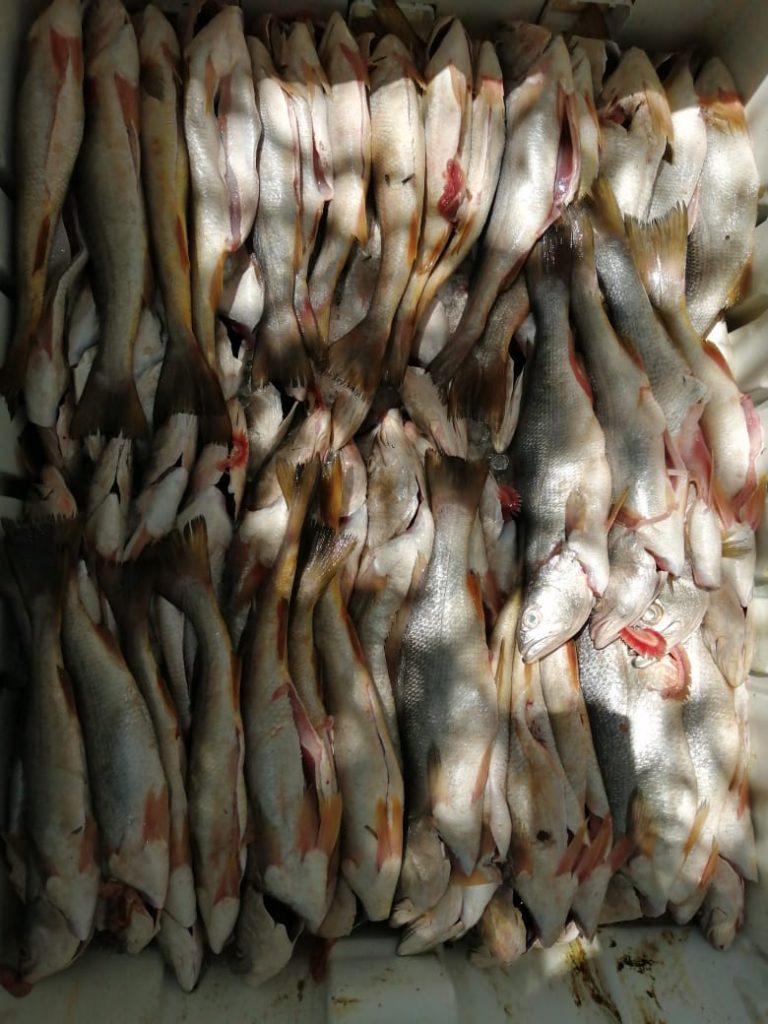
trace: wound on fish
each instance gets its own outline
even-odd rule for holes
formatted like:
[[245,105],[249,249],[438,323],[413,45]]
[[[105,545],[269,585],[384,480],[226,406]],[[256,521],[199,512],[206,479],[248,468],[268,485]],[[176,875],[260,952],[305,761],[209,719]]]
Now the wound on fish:
[[445,185],[437,206],[438,212],[450,223],[455,223],[460,206],[463,198],[466,179],[464,172],[459,161],[451,157],[447,162],[444,172]]

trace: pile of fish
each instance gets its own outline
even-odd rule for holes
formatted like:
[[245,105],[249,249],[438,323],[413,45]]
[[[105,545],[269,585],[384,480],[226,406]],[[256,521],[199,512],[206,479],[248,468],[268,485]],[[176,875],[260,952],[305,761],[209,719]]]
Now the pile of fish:
[[747,782],[751,591],[763,490],[757,474],[761,423],[709,335],[739,295],[749,269],[759,181],[741,103],[724,64],[673,57],[655,67],[645,53],[518,22],[502,25],[492,40],[472,41],[457,18],[440,18],[424,41],[390,2],[361,33],[335,13],[324,26],[267,16],[247,25],[238,6],[196,4],[176,28],[152,5],[131,20],[118,0],[56,0],[31,28],[18,102],[17,323],[0,382],[17,422],[31,482],[23,518],[3,523],[1,589],[15,615],[25,684],[3,836],[9,876],[19,898],[19,953],[0,978],[16,994],[75,960],[98,932],[131,953],[155,940],[184,989],[195,987],[206,946],[256,982],[282,969],[302,931],[330,943],[367,919],[400,928],[399,953],[416,953],[467,935],[478,964],[507,964],[534,945],[548,946],[575,930],[591,939],[600,924],[668,914],[680,924],[697,918],[712,944],[727,947],[743,919],[744,882],[757,876]]

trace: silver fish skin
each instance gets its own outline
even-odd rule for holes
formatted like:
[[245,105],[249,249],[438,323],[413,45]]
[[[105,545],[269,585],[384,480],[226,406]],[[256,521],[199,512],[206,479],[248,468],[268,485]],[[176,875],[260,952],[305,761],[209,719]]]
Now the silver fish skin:
[[141,174],[139,88],[139,57],[136,37],[128,15],[119,0],[101,0],[89,8],[85,26],[85,85],[87,98],[85,131],[77,172],[80,215],[85,242],[91,256],[90,271],[101,330],[95,361],[71,424],[73,435],[83,437],[98,431],[107,436],[141,436],[148,430],[133,378],[133,353],[149,271],[149,252]]
[[472,103],[472,67],[469,37],[459,18],[444,18],[436,22],[427,45],[426,86],[422,102],[426,160],[424,212],[416,260],[394,321],[386,360],[385,377],[397,387],[409,362],[415,329],[418,304],[424,289],[451,235],[464,199],[470,155]]
[[[481,335],[492,306],[504,284],[514,281],[536,241],[574,197],[578,187],[580,166],[578,133],[571,67],[568,51],[561,37],[554,37],[544,53],[532,62],[525,37],[515,44],[521,51],[512,76],[513,85],[506,92],[506,142],[494,204],[490,214],[473,286],[459,326],[450,341],[429,367],[436,384],[446,387],[459,365]],[[519,25],[517,31],[523,36],[540,31],[538,26]]]
[[661,567],[675,574],[682,570],[684,555],[684,538],[680,518],[672,515],[686,492],[680,484],[674,490],[667,471],[666,419],[653,394],[646,373],[616,335],[605,310],[594,264],[594,243],[591,223],[581,211],[572,218],[573,242],[578,258],[574,260],[571,282],[573,314],[580,348],[594,393],[595,412],[605,434],[606,453],[611,473],[611,502],[618,509],[617,522],[636,531],[639,539]]
[[68,581],[63,614],[62,637],[65,660],[72,673],[82,725],[101,840],[101,856],[107,876],[134,888],[151,906],[162,910],[167,896],[169,873],[169,829],[168,788],[152,723],[144,701],[112,635],[92,622],[80,599],[74,575]]
[[371,117],[372,173],[376,209],[381,229],[382,255],[378,279],[368,312],[361,322],[331,346],[328,352],[328,373],[339,385],[333,411],[333,446],[338,449],[354,434],[365,418],[377,387],[391,327],[417,256],[425,192],[425,136],[418,86],[419,76],[404,45],[394,35],[385,35],[372,54],[370,107]]
[[284,385],[308,383],[312,376],[312,370],[302,336],[294,302],[295,281],[302,264],[304,247],[301,217],[302,189],[301,144],[296,110],[287,85],[280,76],[267,49],[259,39],[248,37],[248,43],[259,112],[263,128],[258,161],[262,184],[253,239],[255,252],[260,262],[265,284],[264,312],[257,333],[257,345],[252,371],[252,384],[257,387],[270,380]]
[[260,198],[257,152],[261,135],[262,124],[255,96],[250,58],[243,31],[243,13],[238,7],[226,5],[194,38],[185,52],[184,130],[189,156],[192,207],[191,253],[193,326],[195,334],[210,366],[215,366],[215,316],[224,285],[224,266],[227,255],[240,249],[250,235]]
[[[586,629],[576,640],[580,676],[599,764],[612,766],[603,776],[614,825],[614,842],[629,859],[625,871],[640,893],[644,911],[652,916],[663,913],[697,823],[698,791],[695,771],[684,732],[683,720],[686,686],[674,662],[668,657],[639,670],[632,665],[630,654],[621,642],[615,642],[602,651],[596,650]],[[674,763],[674,800],[669,800],[670,767]]]
[[695,86],[706,128],[707,150],[700,177],[696,220],[689,240],[686,293],[691,322],[700,335],[707,336],[721,314],[739,298],[744,273],[748,270],[752,250],[760,179],[750,138],[744,109],[730,73],[719,59],[713,58],[705,64],[696,79]]
[[699,807],[704,818],[701,830],[690,850],[670,894],[672,915],[678,923],[688,923],[704,899],[716,868],[718,852],[717,833],[720,816],[738,765],[741,740],[740,729],[734,705],[734,692],[716,666],[700,633],[696,632],[684,642],[683,648],[690,664],[690,679],[688,695],[683,708],[683,722],[689,748],[696,772]]
[[[523,558],[530,585],[535,584],[536,576],[553,557],[575,557],[584,571],[585,583],[593,594],[602,594],[608,582],[607,534],[611,491],[611,480],[603,432],[594,413],[589,389],[577,367],[568,319],[571,242],[564,228],[551,228],[528,262],[528,286],[538,326],[536,347],[526,367],[525,386],[518,425],[509,454],[512,476],[520,498],[524,529]],[[558,414],[553,416],[548,405],[556,398]],[[528,645],[522,652],[526,660],[534,655]],[[558,643],[574,635],[569,632]],[[527,623],[525,611],[520,622]]]
[[204,520],[198,518],[181,531],[173,531],[155,549],[155,585],[159,594],[177,606],[188,617],[197,639],[199,669],[195,697],[195,712],[189,740],[187,791],[197,903],[211,950],[218,954],[235,928],[240,906],[240,886],[246,859],[245,839],[248,809],[244,777],[245,745],[240,706],[240,669],[212,587]]
[[717,950],[727,950],[740,930],[744,919],[744,903],[745,889],[744,882],[727,860],[720,857],[709,889],[699,915],[699,925],[709,943]]
[[82,15],[80,0],[56,0],[48,5],[29,30],[25,44],[24,72],[20,82],[17,104],[17,193],[15,199],[19,227],[15,242],[15,261],[17,296],[17,315],[13,343],[0,376],[0,391],[13,403],[25,385],[27,363],[35,335],[43,315],[49,260],[55,233],[83,137],[84,127]]
[[686,57],[680,57],[663,83],[670,111],[672,124],[671,153],[669,157],[665,155],[660,162],[647,213],[648,219],[656,219],[664,215],[678,202],[684,203],[688,210],[688,231],[692,229],[696,219],[699,192],[699,181],[707,150],[707,136],[705,123],[699,104],[689,63]]
[[600,122],[595,104],[595,97],[592,62],[582,40],[577,37],[569,42],[575,98],[576,116],[578,126],[580,157],[581,161],[579,187],[577,197],[581,198],[588,193],[592,183],[598,174],[602,134]]
[[[397,713],[401,722],[405,762],[411,773],[410,797],[413,813],[432,813],[437,829],[466,874],[471,874],[479,854],[483,794],[498,721],[496,689],[484,634],[482,601],[477,582],[468,569],[470,537],[486,476],[486,466],[427,451],[426,468],[431,507],[435,523],[435,539],[432,554],[413,605],[403,641],[396,686]],[[472,732],[465,731],[471,717]]]
[[610,568],[609,582],[604,593],[596,602],[591,614],[590,627],[593,643],[597,649],[603,649],[619,637],[622,630],[642,617],[654,598],[660,583],[656,562],[643,545],[636,531],[615,523],[608,534],[608,549]]
[[371,173],[371,128],[368,101],[368,69],[355,40],[339,12],[332,12],[319,46],[319,52],[330,86],[327,102],[328,127],[333,166],[333,196],[329,202],[325,232],[309,282],[310,298],[323,339],[329,337],[332,302],[335,290],[354,241],[365,247],[368,239],[366,199]]
[[64,967],[79,944],[88,941],[92,932],[99,882],[97,826],[93,809],[84,742],[71,681],[66,669],[61,644],[62,600],[71,565],[72,521],[49,519],[36,524],[15,524],[4,520],[5,550],[27,610],[31,634],[26,726],[20,746],[27,859],[25,878],[27,909],[25,930],[28,937],[39,935],[40,948],[34,940],[20,966],[22,977],[44,976],[42,959],[45,950],[56,946],[52,938],[70,936],[61,951]]
[[644,51],[634,47],[624,53],[616,69],[604,82],[598,105],[602,129],[602,143],[600,159],[600,172],[610,183],[622,214],[642,218],[646,216],[659,166],[667,146],[674,138],[673,122],[665,93],[652,64]]
[[696,408],[707,398],[707,389],[672,345],[652,306],[635,266],[625,233],[622,217],[609,183],[602,175],[594,183],[591,197],[587,201],[595,236],[595,263],[615,331],[628,342],[641,359],[651,385],[654,397],[664,413],[670,435],[674,439],[679,435],[686,421],[691,418],[698,419],[701,410]]

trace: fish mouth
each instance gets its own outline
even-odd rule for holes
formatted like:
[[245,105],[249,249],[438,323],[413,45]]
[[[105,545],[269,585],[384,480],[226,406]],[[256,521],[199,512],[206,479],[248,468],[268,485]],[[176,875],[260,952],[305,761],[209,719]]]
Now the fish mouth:
[[602,650],[619,638],[622,630],[626,624],[621,616],[607,616],[603,619],[595,620],[594,615],[590,625],[590,633],[594,647],[598,650]]
[[523,661],[527,664],[538,660],[552,653],[560,646],[563,641],[561,638],[563,634],[558,633],[532,640],[526,641],[518,641],[521,654]]

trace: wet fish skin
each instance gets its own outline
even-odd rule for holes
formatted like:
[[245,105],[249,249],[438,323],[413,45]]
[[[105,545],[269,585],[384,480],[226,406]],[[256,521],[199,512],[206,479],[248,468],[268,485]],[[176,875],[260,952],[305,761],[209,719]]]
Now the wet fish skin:
[[425,189],[425,139],[416,72],[408,52],[398,38],[388,34],[378,44],[372,55],[370,106],[373,186],[382,240],[382,259],[376,286],[369,309],[363,321],[332,345],[328,352],[328,373],[339,385],[333,412],[333,446],[339,449],[354,434],[365,418],[377,386],[392,324],[417,256]]
[[[545,51],[532,64],[523,42],[524,55],[516,65],[513,79],[518,81],[506,93],[506,141],[496,194],[469,299],[455,334],[429,367],[436,384],[445,388],[466,355],[481,335],[492,306],[501,288],[516,278],[535,242],[558,217],[574,196],[578,186],[580,164],[571,67],[567,49],[561,37],[554,37]],[[519,26],[518,32],[536,31],[539,27]]]
[[186,51],[186,73],[184,99],[184,130],[188,150],[192,197],[191,265],[192,279],[192,308],[194,332],[210,367],[215,365],[215,314],[223,288],[224,265],[227,255],[240,249],[250,234],[260,197],[257,152],[262,126],[255,98],[251,65],[243,31],[243,15],[239,8],[227,5],[194,37]]
[[705,123],[700,109],[688,60],[685,56],[678,59],[663,83],[670,111],[673,132],[671,158],[663,157],[660,163],[647,213],[648,219],[656,219],[662,216],[678,202],[684,203],[688,209],[688,231],[692,229],[695,222],[699,191],[699,181],[706,154],[707,140]]
[[101,626],[95,625],[82,605],[74,577],[69,577],[65,597],[62,632],[65,661],[71,671],[82,725],[101,843],[101,854],[107,876],[135,888],[150,905],[161,910],[166,900],[169,874],[169,838],[168,789],[152,724],[146,705],[113,637]]
[[[487,473],[483,463],[473,463],[427,451],[426,472],[436,533],[432,554],[413,605],[403,640],[396,687],[396,697],[406,768],[410,773],[410,799],[413,813],[432,813],[436,827],[467,875],[472,872],[479,853],[483,793],[497,724],[497,697],[485,640],[481,598],[477,582],[468,570],[470,535]],[[471,717],[471,734],[465,731]]]
[[25,44],[24,73],[19,86],[17,113],[19,132],[17,140],[17,191],[15,202],[20,228],[16,236],[15,262],[17,291],[17,316],[13,342],[0,377],[0,391],[13,404],[24,386],[30,349],[43,315],[49,258],[57,225],[83,137],[84,125],[82,15],[79,0],[54,0],[31,26]]
[[332,12],[319,46],[319,52],[330,86],[328,100],[328,125],[333,163],[333,182],[334,194],[329,204],[324,238],[309,281],[310,300],[323,338],[329,338],[331,309],[335,289],[354,240],[364,247],[368,239],[366,200],[371,171],[371,128],[367,94],[368,86],[368,69],[357,44],[340,13]]
[[243,771],[245,755],[243,728],[239,704],[240,664],[234,653],[212,588],[204,519],[196,519],[181,531],[171,533],[153,550],[155,586],[159,594],[177,606],[188,617],[197,639],[199,669],[195,695],[195,712],[189,740],[187,792],[196,891],[199,911],[212,952],[220,952],[235,927],[240,905],[240,884],[245,866],[245,838],[248,810]]
[[696,79],[695,86],[706,129],[707,151],[700,177],[696,219],[689,242],[686,296],[692,324],[699,334],[706,337],[723,310],[738,300],[743,275],[749,264],[756,218],[759,178],[744,111],[731,75],[719,59],[713,58],[705,64]]
[[24,787],[25,827],[29,847],[25,884],[28,907],[27,925],[28,955],[20,970],[29,981],[48,972],[43,964],[56,934],[64,940],[63,967],[80,944],[88,941],[92,932],[99,881],[97,834],[83,738],[70,678],[66,670],[61,645],[62,597],[71,565],[69,550],[76,524],[50,518],[39,523],[19,525],[4,520],[5,550],[28,612],[31,631],[27,721],[21,747]]
[[655,559],[646,551],[636,531],[615,523],[608,534],[608,546],[610,569],[609,583],[604,593],[596,602],[591,614],[590,627],[593,643],[598,650],[603,649],[619,637],[622,629],[641,618],[656,594],[660,582]]
[[671,114],[663,88],[647,55],[643,50],[635,47],[626,50],[614,72],[605,80],[598,104],[602,130],[602,143],[599,172],[609,181],[622,214],[642,218],[646,215],[660,163],[668,144],[674,140],[674,130]]
[[226,441],[229,429],[221,388],[215,375],[215,365],[208,363],[193,332],[192,302],[187,214],[189,191],[189,163],[184,133],[181,53],[176,34],[166,17],[150,3],[141,14],[138,32],[140,64],[140,134],[143,182],[150,238],[169,338],[155,401],[154,426],[159,428],[175,413],[192,413],[202,418],[202,432],[205,439]]
[[88,99],[82,147],[77,169],[78,208],[85,241],[91,257],[91,278],[101,331],[95,361],[70,427],[74,436],[82,437],[100,431],[103,435],[132,437],[144,435],[148,429],[133,379],[133,353],[149,271],[148,239],[141,179],[139,84],[139,56],[135,33],[127,13],[119,0],[102,0],[89,8],[85,24],[85,88]]

